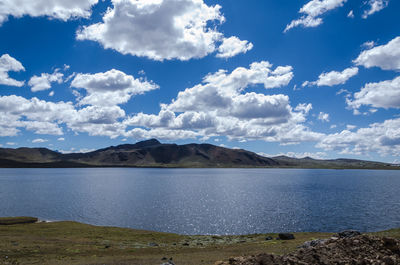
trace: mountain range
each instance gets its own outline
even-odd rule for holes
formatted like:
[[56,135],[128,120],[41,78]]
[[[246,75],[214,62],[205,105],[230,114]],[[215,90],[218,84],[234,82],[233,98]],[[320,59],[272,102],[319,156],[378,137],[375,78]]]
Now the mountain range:
[[393,164],[369,161],[350,159],[321,160],[308,157],[298,159],[285,156],[270,157],[264,157],[252,152],[241,149],[231,149],[209,144],[187,144],[183,145],[171,144],[162,144],[157,139],[152,139],[132,144],[127,144],[109,147],[86,153],[80,153],[64,154],[44,148],[0,148],[0,167],[6,168],[29,167],[48,167],[52,168],[75,167],[136,167],[207,168],[230,168],[251,167],[284,168],[330,168],[343,169],[347,168],[358,169],[400,169],[398,165]]

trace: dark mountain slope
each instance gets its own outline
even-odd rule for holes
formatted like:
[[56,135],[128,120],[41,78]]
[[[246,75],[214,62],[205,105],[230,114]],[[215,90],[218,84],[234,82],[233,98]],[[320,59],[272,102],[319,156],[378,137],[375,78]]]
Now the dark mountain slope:
[[278,164],[273,159],[262,157],[254,153],[243,150],[235,150],[216,146],[208,144],[189,144],[185,145],[167,144],[163,144],[153,139],[132,145],[128,144],[111,147],[84,154],[74,154],[64,155],[64,160],[95,166],[126,166],[179,167],[234,167],[232,166],[244,167],[277,166]]
[[371,169],[375,168],[382,169],[399,169],[399,167],[390,164],[358,160],[347,159],[325,160],[318,160],[310,158],[305,158],[299,159],[282,156],[271,158],[263,157],[252,152],[240,149],[230,149],[208,144],[188,144],[184,145],[168,144],[162,144],[157,139],[153,139],[133,144],[127,144],[100,149],[92,152],[86,153],[63,154],[44,148],[20,148],[16,149],[6,148],[0,148],[0,167],[278,167],[301,168],[360,168]]

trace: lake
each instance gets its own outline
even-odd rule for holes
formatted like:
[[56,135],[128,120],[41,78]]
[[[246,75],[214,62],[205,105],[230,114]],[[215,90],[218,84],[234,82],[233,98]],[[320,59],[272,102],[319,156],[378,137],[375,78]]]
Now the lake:
[[35,216],[45,220],[72,220],[89,224],[113,226],[187,234],[247,234],[254,233],[316,231],[335,232],[347,229],[355,229],[363,231],[374,231],[400,227],[400,171],[355,170],[283,169],[146,169],[124,168],[80,168],[78,169],[0,169],[0,216]]

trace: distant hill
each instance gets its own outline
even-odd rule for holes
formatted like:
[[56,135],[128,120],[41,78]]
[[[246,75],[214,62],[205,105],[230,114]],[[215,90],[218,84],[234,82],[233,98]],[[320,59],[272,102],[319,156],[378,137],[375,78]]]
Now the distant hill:
[[226,168],[243,167],[303,168],[335,168],[339,169],[350,168],[375,169],[400,169],[400,167],[390,164],[384,163],[350,159],[320,160],[309,158],[310,157],[299,159],[282,156],[270,158],[261,156],[252,152],[240,149],[231,149],[208,144],[188,144],[184,145],[170,144],[162,144],[157,139],[152,139],[134,144],[126,144],[117,146],[113,146],[87,153],[82,153],[64,154],[44,148],[0,148],[0,167],[53,167],[57,168],[66,167],[182,167],[186,168],[195,167],[209,167],[213,168],[222,167]]

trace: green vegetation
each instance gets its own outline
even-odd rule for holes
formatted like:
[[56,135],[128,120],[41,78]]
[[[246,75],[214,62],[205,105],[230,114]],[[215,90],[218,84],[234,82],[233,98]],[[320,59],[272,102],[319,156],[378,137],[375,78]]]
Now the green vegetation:
[[[186,264],[190,265],[211,264],[219,260],[225,260],[233,256],[254,254],[264,252],[282,254],[290,252],[305,241],[317,238],[329,238],[332,233],[295,233],[296,240],[266,240],[267,235],[276,238],[278,234],[261,234],[237,236],[190,236],[122,228],[94,226],[73,222],[54,222],[52,223],[37,223],[0,226],[0,264],[145,264],[163,264],[163,258],[172,258],[176,264]],[[375,234],[400,238],[400,228]]]

